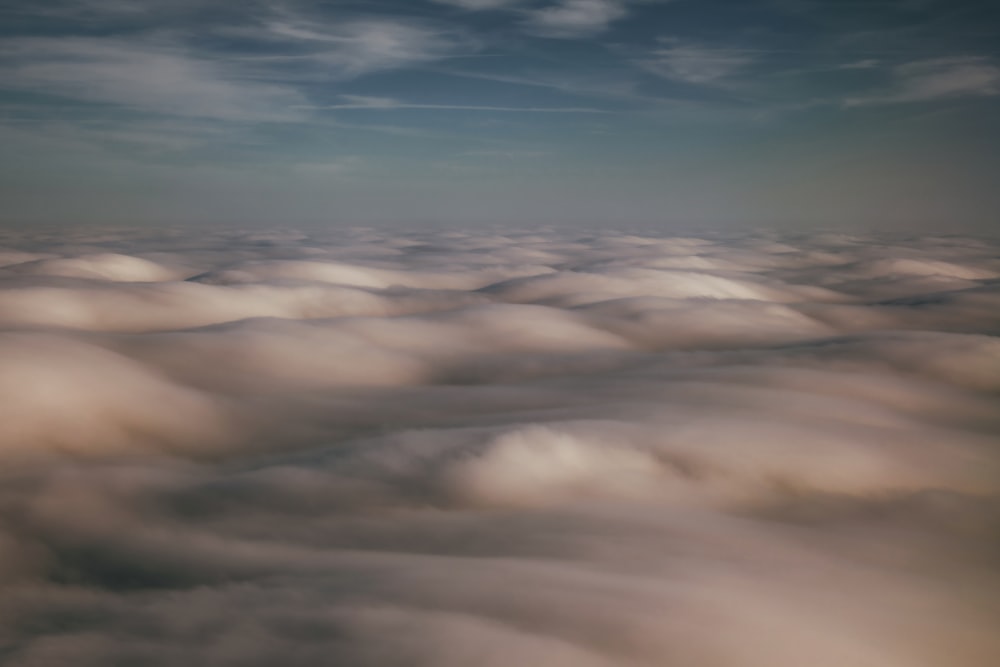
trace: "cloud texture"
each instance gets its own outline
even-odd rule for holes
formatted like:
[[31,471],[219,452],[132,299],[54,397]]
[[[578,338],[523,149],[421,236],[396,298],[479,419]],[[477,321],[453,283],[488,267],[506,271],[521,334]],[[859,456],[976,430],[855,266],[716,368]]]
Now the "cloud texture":
[[1000,262],[994,242],[954,237],[891,239],[841,235],[670,237],[619,232],[392,232],[357,229],[319,232],[5,232],[0,242],[0,568],[3,663],[15,667],[128,664],[435,666],[764,666],[983,667],[1000,659],[997,624],[1000,432]]

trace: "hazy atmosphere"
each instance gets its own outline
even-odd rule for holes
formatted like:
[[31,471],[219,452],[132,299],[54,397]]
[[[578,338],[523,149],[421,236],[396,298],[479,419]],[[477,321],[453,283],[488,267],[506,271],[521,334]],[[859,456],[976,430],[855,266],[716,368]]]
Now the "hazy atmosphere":
[[397,0],[307,2],[294,0],[7,0],[0,11],[0,115],[2,221],[11,224],[44,223],[411,224],[625,224],[874,228],[982,231],[995,224],[1000,166],[1000,9],[990,0]]

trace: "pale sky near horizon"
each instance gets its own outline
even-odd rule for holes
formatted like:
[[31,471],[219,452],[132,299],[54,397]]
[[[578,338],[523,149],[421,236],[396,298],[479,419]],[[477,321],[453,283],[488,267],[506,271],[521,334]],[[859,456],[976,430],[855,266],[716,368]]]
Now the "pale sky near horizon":
[[845,228],[997,232],[1000,163],[1000,9],[985,0],[382,0],[375,1],[91,0],[38,2],[13,0],[0,9],[0,190],[3,224],[241,224],[252,225],[379,224],[607,224],[611,226]]

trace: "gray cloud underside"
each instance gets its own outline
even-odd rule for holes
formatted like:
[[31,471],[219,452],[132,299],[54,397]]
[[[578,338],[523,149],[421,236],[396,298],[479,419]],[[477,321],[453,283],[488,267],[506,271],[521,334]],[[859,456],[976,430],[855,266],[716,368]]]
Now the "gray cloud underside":
[[204,665],[646,666],[668,664],[755,667],[797,666],[978,667],[998,662],[996,529],[1000,526],[997,393],[1000,388],[1000,265],[997,244],[945,236],[892,241],[845,235],[665,237],[622,234],[350,231],[316,233],[5,232],[0,242],[0,577],[6,588],[0,614],[5,666]]

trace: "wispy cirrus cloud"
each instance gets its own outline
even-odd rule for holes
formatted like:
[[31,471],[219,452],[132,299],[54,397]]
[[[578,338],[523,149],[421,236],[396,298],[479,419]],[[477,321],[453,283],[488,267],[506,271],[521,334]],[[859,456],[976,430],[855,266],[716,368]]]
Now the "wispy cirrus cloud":
[[587,72],[587,76],[542,71],[525,74],[520,73],[508,74],[449,68],[435,71],[451,76],[524,87],[545,89],[575,96],[606,98],[624,101],[633,101],[643,99],[636,91],[636,82],[630,77],[629,71],[615,72],[611,75]]
[[575,38],[591,36],[604,30],[613,22],[624,17],[627,13],[625,3],[620,0],[561,0],[555,4],[531,12],[525,26],[532,32],[541,36],[557,38]]
[[307,107],[311,109],[334,110],[372,110],[381,111],[404,110],[449,110],[527,113],[609,113],[605,110],[587,107],[527,107],[484,105],[440,104],[411,103],[387,97],[380,97],[353,95],[340,95],[343,102],[338,104]]
[[506,8],[519,4],[524,0],[432,0],[438,3],[452,6],[471,11],[492,10]]
[[662,45],[637,61],[642,68],[649,72],[665,78],[685,83],[703,85],[717,85],[757,60],[751,51],[737,49],[712,47],[673,38],[660,39]]
[[877,59],[863,59],[839,65],[836,69],[843,70],[865,70],[874,69],[880,66],[881,61]]
[[175,45],[149,44],[136,39],[78,38],[19,38],[7,41],[2,50],[9,63],[1,70],[6,87],[68,98],[80,101],[109,104],[161,114],[238,121],[294,121],[302,114],[292,108],[306,100],[294,87],[255,80],[232,64],[192,54]]
[[951,57],[914,61],[897,66],[891,71],[892,81],[886,90],[865,95],[850,97],[843,102],[848,107],[924,102],[953,98],[994,96],[1000,94],[1000,66],[990,59],[982,57]]
[[[224,124],[193,118],[172,118],[168,119],[120,119],[114,122],[99,119],[88,122],[72,122],[65,120],[52,120],[21,123],[22,137],[39,139],[44,138],[55,142],[64,149],[83,150],[119,151],[123,149],[148,156],[179,153],[238,140],[239,135],[230,131]],[[7,126],[16,132],[16,127]]]
[[[348,80],[374,72],[405,68],[476,50],[479,45],[460,32],[401,18],[368,18],[335,23],[295,20],[273,21],[258,29],[242,28],[241,36],[273,43],[272,52],[264,55],[196,48],[151,34],[115,37],[20,37],[7,40],[0,49],[6,64],[0,68],[0,87],[82,102],[111,105],[130,110],[171,116],[247,122],[304,120],[309,88],[299,81],[307,73],[314,79]],[[294,66],[294,76],[286,76],[288,65]]]
[[323,22],[296,20],[273,21],[267,24],[264,36],[271,40],[293,43],[300,49],[292,58],[313,60],[324,67],[327,73],[340,78],[351,78],[378,71],[404,68],[458,55],[473,53],[480,48],[479,42],[462,31],[402,18],[365,18],[339,22]]
[[48,0],[43,3],[36,2],[30,3],[15,0],[1,10],[6,15],[16,17],[36,17],[46,19],[81,21],[90,22],[128,18],[153,17],[160,18],[166,14],[175,14],[195,11],[204,6],[203,0]]

